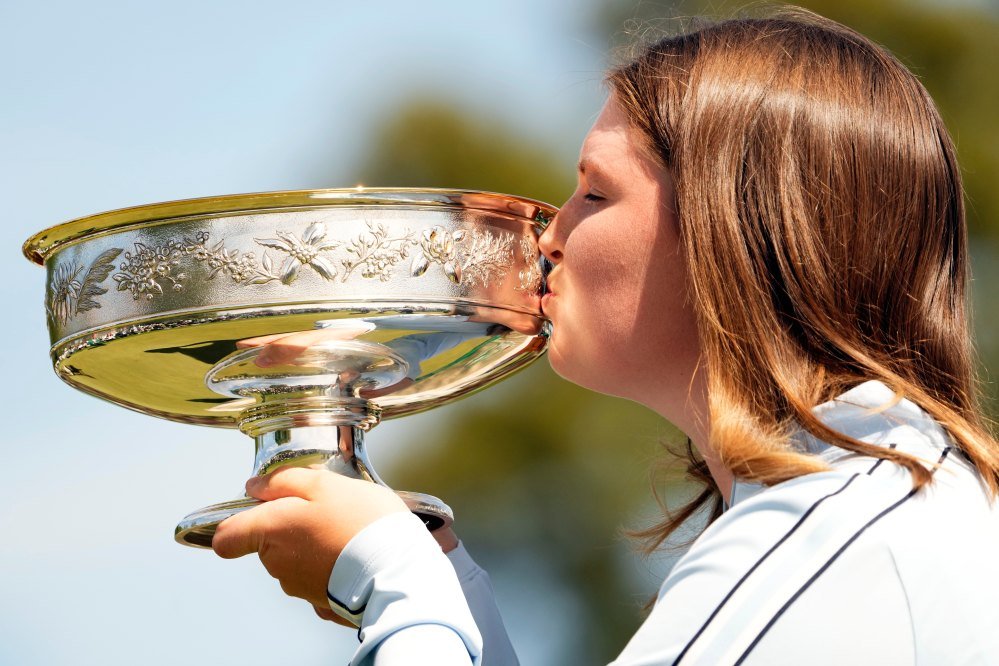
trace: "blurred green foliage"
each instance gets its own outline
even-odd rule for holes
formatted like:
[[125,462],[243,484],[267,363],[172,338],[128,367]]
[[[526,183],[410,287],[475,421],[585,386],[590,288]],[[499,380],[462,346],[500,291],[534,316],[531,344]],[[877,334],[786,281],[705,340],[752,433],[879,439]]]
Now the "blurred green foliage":
[[[391,472],[393,486],[435,493],[456,507],[457,530],[476,557],[490,570],[497,587],[515,586],[520,604],[550,604],[512,562],[530,562],[528,569],[563,589],[573,601],[573,630],[560,646],[559,664],[604,663],[613,659],[641,621],[640,607],[657,588],[658,579],[641,575],[643,567],[618,528],[640,525],[640,514],[650,515],[649,471],[663,444],[682,442],[682,435],[641,407],[585,391],[560,380],[541,362],[507,382],[441,411],[440,429],[414,434],[411,463]],[[908,1],[813,0],[802,4],[882,42],[919,75],[936,99],[958,143],[971,205],[970,218],[980,275],[999,277],[993,258],[999,245],[999,126],[994,122],[999,100],[999,18],[995,12],[966,5],[961,9]],[[552,156],[566,154],[565,146],[539,145],[504,117],[482,117],[441,94],[403,102],[372,139],[369,159],[358,175],[370,185],[457,187],[515,193],[559,204],[572,192],[573,164],[557,162]],[[608,48],[626,38],[628,21],[696,14],[731,15],[715,2],[678,2],[670,5],[614,1],[593,7],[593,30],[607,39]],[[979,279],[976,304],[978,329],[991,332],[998,323],[996,298]],[[983,335],[986,362],[995,368],[999,359],[999,336]],[[518,607],[505,607],[507,615],[521,612]],[[679,475],[669,473],[663,478],[674,483]]]
[[[999,124],[995,123],[999,108],[999,8],[994,2],[980,5],[970,2],[934,2],[915,0],[880,0],[874,3],[855,0],[803,0],[795,4],[847,25],[887,48],[918,76],[933,97],[957,144],[969,203],[969,224],[972,232],[999,247],[999,189],[994,186],[999,171]],[[594,29],[598,31],[614,26],[609,32],[614,49],[623,49],[639,35],[644,41],[650,33],[669,32],[687,16],[729,17],[742,13],[757,14],[774,5],[728,1],[680,0],[673,3],[619,1],[604,4],[594,15]]]
[[368,162],[359,171],[364,182],[374,184],[384,183],[417,187],[441,187],[485,190],[518,194],[558,205],[572,192],[575,176],[573,166],[557,162],[550,147],[530,143],[516,127],[508,126],[506,119],[485,117],[461,109],[445,96],[429,97],[407,101],[378,131],[372,142]]

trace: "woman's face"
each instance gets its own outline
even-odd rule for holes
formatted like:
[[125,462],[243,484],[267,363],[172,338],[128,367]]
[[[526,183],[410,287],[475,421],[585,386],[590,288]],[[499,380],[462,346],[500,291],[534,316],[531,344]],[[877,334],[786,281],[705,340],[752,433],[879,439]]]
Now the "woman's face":
[[640,136],[613,98],[608,101],[582,145],[577,188],[540,239],[541,250],[554,266],[548,279],[550,294],[543,299],[543,310],[554,324],[549,349],[549,361],[557,373],[573,382],[594,390],[631,399],[648,405],[679,425],[678,410],[684,410],[700,352],[695,318],[686,296],[686,268],[679,242],[673,185],[670,175],[642,150]]

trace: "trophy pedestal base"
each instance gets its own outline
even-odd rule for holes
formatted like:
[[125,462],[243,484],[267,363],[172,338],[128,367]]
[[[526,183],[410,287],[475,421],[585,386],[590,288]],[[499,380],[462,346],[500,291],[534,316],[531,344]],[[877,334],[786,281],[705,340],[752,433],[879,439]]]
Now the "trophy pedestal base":
[[[219,524],[225,519],[261,504],[259,500],[247,496],[234,500],[213,504],[191,513],[179,522],[175,529],[175,540],[182,545],[204,548],[212,548],[212,539]],[[406,491],[396,491],[413,513],[423,521],[429,531],[453,525],[453,512],[443,501],[431,495]]]
[[[384,344],[352,340],[330,339],[314,342],[309,331],[311,344],[303,349],[291,345],[282,352],[277,344],[247,347],[215,365],[206,376],[206,385],[215,392],[230,397],[254,397],[254,403],[240,414],[239,429],[254,438],[256,450],[253,476],[264,476],[286,466],[322,468],[328,472],[385,486],[371,467],[363,444],[364,432],[378,423],[382,410],[362,395],[364,391],[377,392],[402,383],[410,369],[409,361]],[[209,506],[186,516],[175,529],[175,539],[182,545],[209,548],[218,525],[225,519],[260,504],[259,500],[245,496]],[[398,492],[400,497],[431,531],[453,523],[452,510],[439,499],[422,493]],[[266,353],[282,357],[277,365]]]
[[429,531],[434,531],[443,527],[450,527],[454,521],[452,509],[438,498],[427,494],[408,491],[395,491],[415,515],[422,520]]
[[175,539],[179,544],[203,548],[211,548],[214,534],[218,525],[225,519],[250,508],[260,505],[262,501],[249,497],[213,504],[198,510],[188,515],[178,523],[175,529]]

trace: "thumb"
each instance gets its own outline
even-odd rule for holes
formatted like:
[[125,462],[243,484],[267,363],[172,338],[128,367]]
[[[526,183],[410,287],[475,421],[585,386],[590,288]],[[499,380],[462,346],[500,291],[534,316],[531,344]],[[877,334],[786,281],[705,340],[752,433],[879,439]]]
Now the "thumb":
[[270,507],[262,505],[238,513],[222,521],[217,527],[212,540],[212,548],[216,554],[225,559],[233,559],[255,552],[259,552],[263,542],[266,525],[266,515]]

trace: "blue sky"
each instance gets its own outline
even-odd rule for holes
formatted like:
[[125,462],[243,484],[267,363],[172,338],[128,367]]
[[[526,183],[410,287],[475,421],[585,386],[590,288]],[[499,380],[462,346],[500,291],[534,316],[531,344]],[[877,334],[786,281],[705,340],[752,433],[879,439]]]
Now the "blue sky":
[[[253,557],[233,562],[175,545],[171,533],[176,520],[197,507],[236,495],[251,467],[251,443],[240,434],[171,423],[123,410],[71,390],[51,372],[43,314],[44,272],[20,257],[20,245],[31,233],[74,217],[135,204],[224,193],[355,185],[352,164],[358,164],[371,129],[401,101],[415,94],[435,94],[507,119],[541,140],[570,146],[579,141],[600,106],[603,44],[588,32],[588,5],[569,1],[346,3],[295,1],[279,3],[183,0],[171,3],[99,2],[0,3],[0,186],[5,204],[0,227],[0,291],[9,322],[0,338],[7,351],[2,396],[9,426],[2,447],[5,479],[0,492],[0,664],[271,663],[282,659],[301,664],[344,663],[356,644],[353,633],[316,620],[307,604],[286,597]],[[378,427],[368,439],[384,476],[405,453],[401,427],[441,427],[456,406]],[[522,608],[506,613],[525,663],[545,663],[546,643],[529,640],[532,627],[548,621],[551,605],[543,617]],[[506,589],[499,598],[514,607],[515,589]]]

